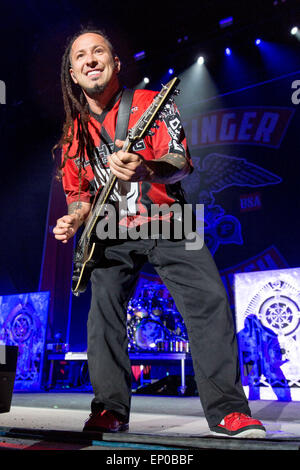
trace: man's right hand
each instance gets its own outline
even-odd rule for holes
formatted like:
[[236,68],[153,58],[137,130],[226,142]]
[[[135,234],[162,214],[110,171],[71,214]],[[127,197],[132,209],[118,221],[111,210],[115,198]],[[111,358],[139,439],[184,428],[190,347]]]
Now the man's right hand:
[[80,226],[82,222],[78,213],[74,213],[69,215],[66,215],[57,220],[56,226],[54,227],[53,232],[56,239],[62,241],[62,243],[67,243],[70,238],[74,236]]

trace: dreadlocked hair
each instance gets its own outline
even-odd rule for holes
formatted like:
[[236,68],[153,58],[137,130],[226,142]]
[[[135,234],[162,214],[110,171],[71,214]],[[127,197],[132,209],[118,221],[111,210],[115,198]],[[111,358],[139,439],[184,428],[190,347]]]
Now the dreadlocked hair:
[[[75,40],[80,36],[87,33],[93,33],[102,36],[107,42],[113,56],[115,55],[114,49],[109,39],[104,31],[91,27],[84,27],[77,33],[68,40],[62,59],[61,66],[61,85],[64,109],[65,113],[65,119],[61,137],[59,141],[52,149],[52,155],[55,160],[55,151],[59,148],[65,147],[64,158],[57,170],[57,179],[61,180],[64,168],[68,159],[77,159],[79,163],[78,165],[79,189],[79,200],[80,196],[82,183],[82,170],[84,169],[85,155],[86,150],[89,159],[93,161],[93,157],[94,142],[88,128],[88,124],[90,119],[90,115],[88,109],[88,104],[84,95],[80,87],[73,82],[69,71],[71,66],[70,57],[71,48]],[[75,155],[70,157],[69,153],[75,137],[78,144]],[[76,134],[74,123],[76,119],[78,124]]]

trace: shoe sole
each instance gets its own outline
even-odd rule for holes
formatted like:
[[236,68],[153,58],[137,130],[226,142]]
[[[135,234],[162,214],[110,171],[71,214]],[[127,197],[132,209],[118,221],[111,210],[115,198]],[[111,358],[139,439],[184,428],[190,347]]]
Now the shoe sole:
[[90,432],[94,433],[95,432],[106,433],[110,433],[127,432],[129,429],[129,425],[125,425],[115,430],[108,429],[99,427],[91,427],[83,429],[83,432]]
[[266,432],[264,429],[254,428],[249,428],[244,430],[235,432],[215,431],[211,430],[211,434],[217,436],[221,437],[238,438],[243,438],[262,439],[266,437]]

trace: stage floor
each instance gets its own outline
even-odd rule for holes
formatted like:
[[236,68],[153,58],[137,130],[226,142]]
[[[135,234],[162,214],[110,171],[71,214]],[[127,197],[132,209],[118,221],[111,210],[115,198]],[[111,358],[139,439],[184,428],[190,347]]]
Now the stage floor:
[[267,431],[266,439],[261,440],[220,438],[211,436],[198,397],[148,396],[132,396],[132,409],[129,432],[113,434],[109,433],[87,436],[81,432],[84,422],[88,418],[92,393],[68,392],[23,393],[15,392],[12,398],[12,406],[9,412],[0,414],[0,450],[13,449],[42,450],[136,450],[183,449],[269,450],[300,450],[300,402],[250,401],[252,415],[263,422]]

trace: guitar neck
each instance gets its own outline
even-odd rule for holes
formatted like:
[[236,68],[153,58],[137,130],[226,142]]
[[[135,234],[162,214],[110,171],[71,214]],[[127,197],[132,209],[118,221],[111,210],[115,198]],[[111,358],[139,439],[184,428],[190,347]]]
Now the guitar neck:
[[[86,235],[90,233],[93,229],[96,222],[99,216],[102,212],[103,207],[107,202],[114,189],[115,185],[117,181],[117,177],[111,172],[109,172],[109,176],[108,180],[103,188],[97,201],[92,209],[92,214],[87,223],[82,235]],[[125,141],[122,150],[128,153],[132,148],[135,142],[130,140],[129,135]],[[135,126],[141,125],[142,119],[140,118]]]
[[91,210],[91,214],[88,219],[85,227],[82,233],[81,238],[82,239],[87,236],[90,235],[98,218],[102,211],[103,206],[106,204],[113,190],[116,183],[117,178],[114,174],[110,172],[108,180],[101,192],[99,197],[95,205]]
[[[179,81],[180,80],[176,77],[168,83],[166,87],[164,84],[161,91],[155,98],[148,108],[142,115],[132,129],[129,129],[128,134],[123,146],[122,150],[129,153],[132,149],[135,143],[142,139],[148,132],[151,136],[151,127],[155,127],[154,122],[160,111],[164,106],[174,88]],[[107,202],[114,189],[115,185],[117,181],[117,177],[111,172],[109,172],[109,177],[99,196],[91,210],[91,214],[88,219],[80,241],[85,237],[90,235],[98,219],[102,212],[103,207]]]

